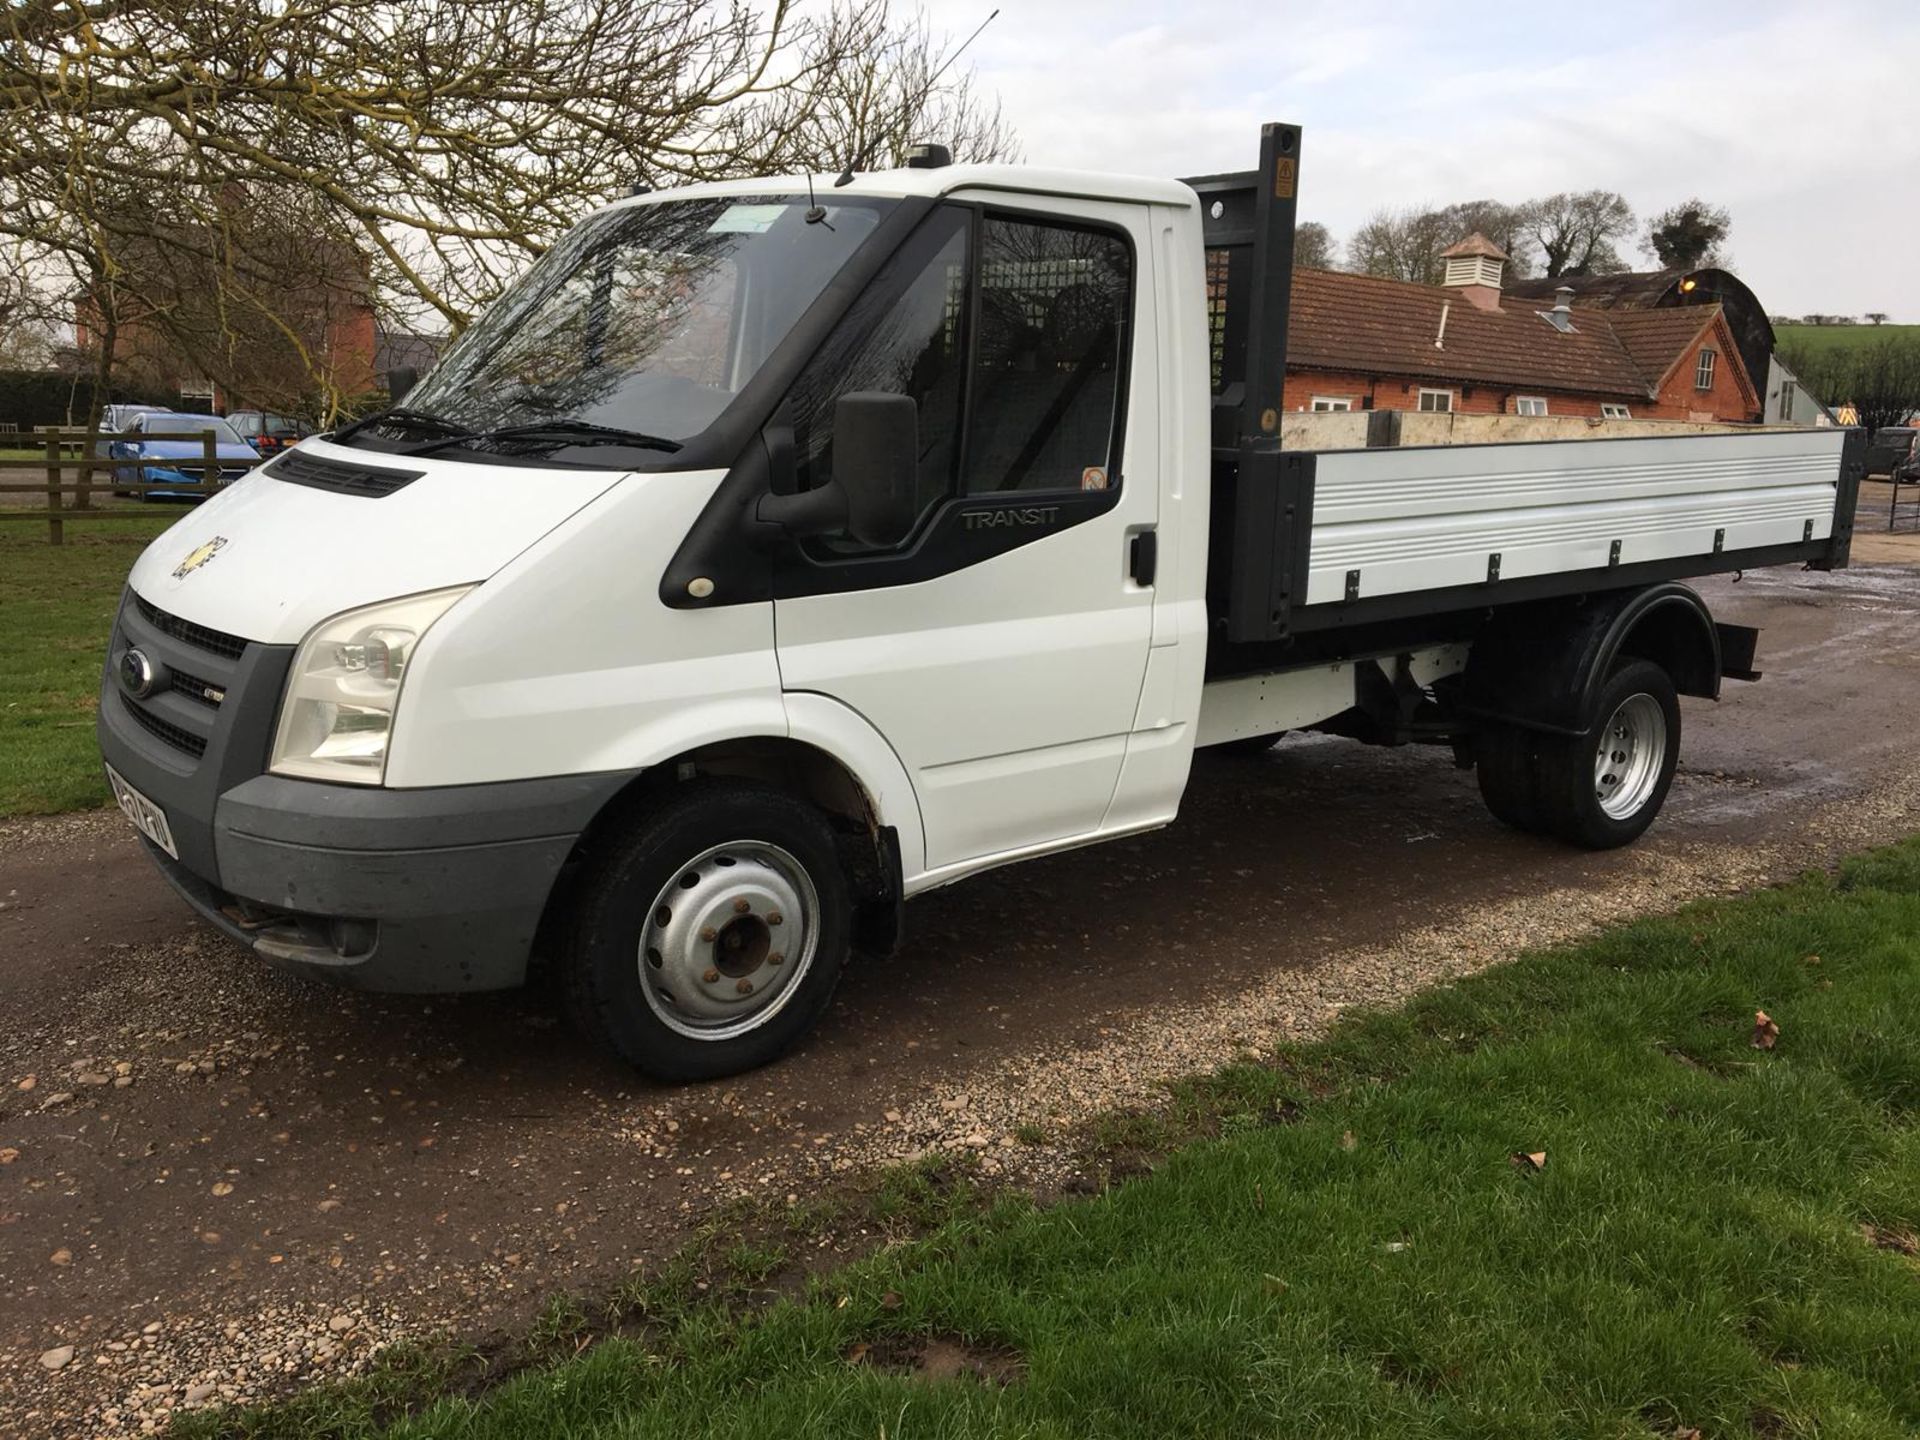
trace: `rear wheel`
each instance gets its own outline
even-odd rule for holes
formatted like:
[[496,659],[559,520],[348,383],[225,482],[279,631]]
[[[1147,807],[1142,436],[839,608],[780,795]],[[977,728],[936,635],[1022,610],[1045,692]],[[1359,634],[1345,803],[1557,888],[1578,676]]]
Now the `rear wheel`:
[[1650,826],[1664,804],[1676,769],[1681,733],[1677,691],[1665,670],[1650,661],[1631,659],[1618,663],[1596,695],[1586,735],[1569,737],[1493,726],[1481,736],[1477,754],[1480,789],[1494,815],[1519,829],[1552,835],[1583,848],[1610,849],[1633,842]]
[[704,1079],[737,1073],[771,1061],[810,1028],[829,1002],[850,947],[851,904],[830,827],[819,812],[788,794],[756,785],[730,781],[694,783],[620,833],[589,866],[568,923],[561,964],[565,1002],[576,1026],[647,1074],[666,1080]]

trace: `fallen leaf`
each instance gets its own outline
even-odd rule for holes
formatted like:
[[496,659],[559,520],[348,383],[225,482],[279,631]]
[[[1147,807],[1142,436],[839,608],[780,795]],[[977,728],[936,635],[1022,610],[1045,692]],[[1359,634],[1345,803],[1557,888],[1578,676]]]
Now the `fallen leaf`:
[[1765,1051],[1770,1051],[1775,1048],[1780,1032],[1779,1026],[1763,1011],[1756,1011],[1753,1031],[1750,1043],[1753,1048]]
[[53,1252],[49,1258],[51,1263],[56,1266],[64,1266],[70,1264],[73,1258],[70,1249],[62,1247]]
[[0,1148],[0,1165],[12,1164],[18,1159],[21,1152],[15,1147]]
[[1346,1151],[1354,1151],[1357,1147],[1357,1141],[1353,1131],[1349,1130],[1344,1132],[1340,1140],[1340,1147]]
[[1543,1171],[1548,1158],[1545,1151],[1537,1152],[1515,1152],[1509,1158],[1514,1167],[1536,1172]]
[[231,1182],[222,1181],[212,1184],[211,1193],[217,1197],[223,1197],[232,1193],[235,1188]]
[[1270,1274],[1263,1274],[1264,1287],[1268,1293],[1275,1295],[1283,1295],[1290,1289],[1288,1283],[1280,1277]]
[[856,1342],[848,1348],[843,1357],[848,1364],[855,1365],[862,1363],[871,1348],[870,1344],[866,1342]]
[[889,1290],[881,1296],[880,1307],[884,1310],[892,1311],[900,1309],[903,1303],[903,1298],[897,1291]]
[[1702,1432],[1696,1427],[1681,1427],[1672,1432],[1672,1440],[1702,1440]]
[[37,1077],[33,1075],[27,1075],[17,1082],[17,1090],[24,1092],[33,1090],[37,1084]]

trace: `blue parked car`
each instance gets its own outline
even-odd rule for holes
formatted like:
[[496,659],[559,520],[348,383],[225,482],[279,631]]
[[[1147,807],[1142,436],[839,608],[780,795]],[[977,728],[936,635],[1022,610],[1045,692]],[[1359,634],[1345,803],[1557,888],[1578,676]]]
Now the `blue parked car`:
[[166,487],[142,492],[143,500],[157,497],[201,499],[249,473],[251,465],[218,463],[215,475],[206,475],[205,448],[200,433],[212,429],[216,440],[215,462],[256,461],[260,457],[223,418],[211,415],[149,410],[132,418],[125,433],[110,444],[110,457],[122,460],[164,461],[169,463],[144,467],[116,466],[116,483],[131,484],[144,480],[149,484]]

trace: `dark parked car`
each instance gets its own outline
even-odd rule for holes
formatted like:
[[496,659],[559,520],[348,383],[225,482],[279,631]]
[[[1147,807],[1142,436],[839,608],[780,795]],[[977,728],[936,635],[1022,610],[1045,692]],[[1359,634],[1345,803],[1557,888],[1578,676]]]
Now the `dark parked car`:
[[[211,415],[163,411],[152,411],[133,417],[127,432],[110,442],[110,455],[117,460],[164,461],[159,465],[116,467],[116,483],[132,484],[141,481],[164,488],[141,492],[143,499],[162,497],[200,499],[249,473],[251,465],[225,462],[253,462],[261,457],[223,418]],[[214,431],[216,469],[213,475],[206,474],[204,431]]]
[[312,433],[312,428],[298,419],[270,412],[245,410],[230,413],[226,418],[235,431],[264,457],[271,457]]
[[1886,426],[1874,432],[1868,447],[1865,467],[1867,475],[1888,475],[1913,453],[1914,440],[1917,430],[1912,426]]

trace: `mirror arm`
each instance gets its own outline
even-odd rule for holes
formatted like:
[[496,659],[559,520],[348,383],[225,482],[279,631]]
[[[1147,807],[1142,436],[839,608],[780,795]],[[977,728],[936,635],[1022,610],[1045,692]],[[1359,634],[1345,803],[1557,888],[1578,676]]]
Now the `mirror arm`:
[[815,489],[788,495],[763,494],[756,505],[754,517],[757,525],[773,528],[787,535],[802,537],[834,533],[845,530],[849,511],[846,494],[839,484],[831,482]]

